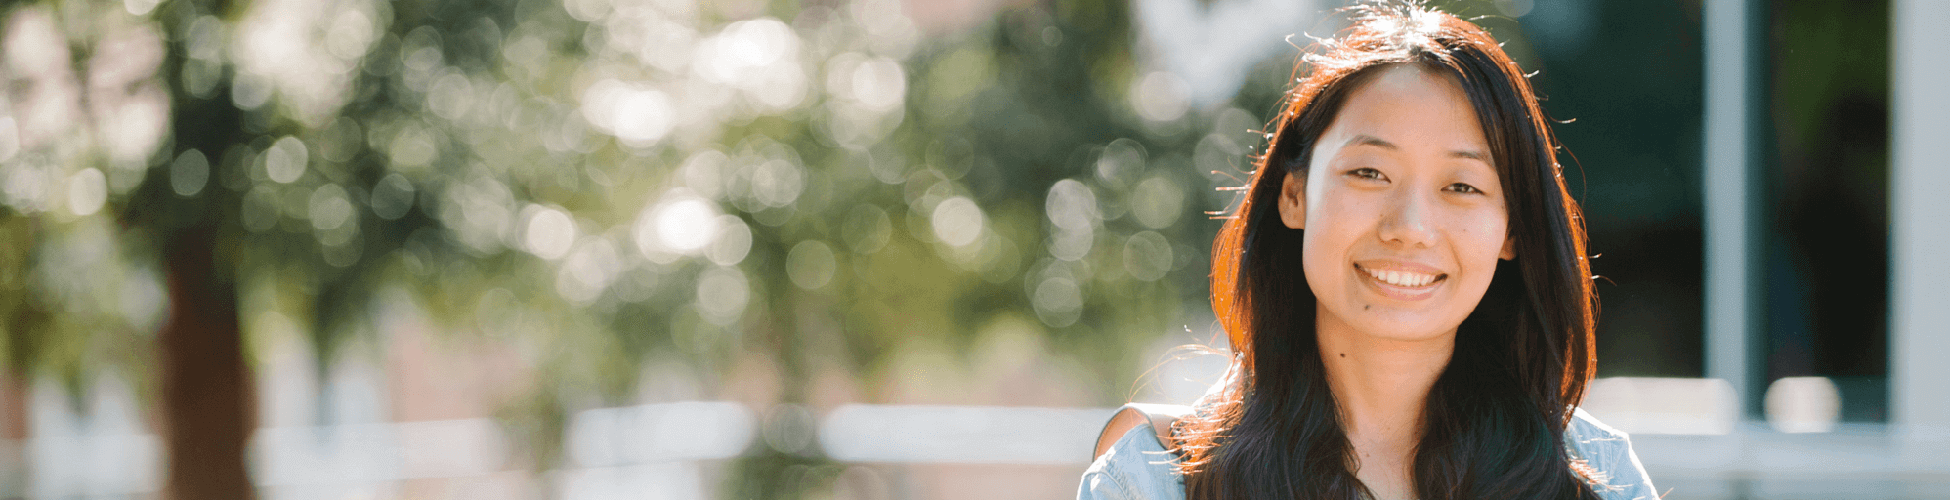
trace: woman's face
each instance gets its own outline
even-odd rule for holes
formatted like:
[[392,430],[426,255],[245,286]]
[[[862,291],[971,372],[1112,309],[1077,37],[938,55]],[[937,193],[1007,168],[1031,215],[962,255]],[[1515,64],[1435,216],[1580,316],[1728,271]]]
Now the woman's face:
[[1284,225],[1304,231],[1302,258],[1307,280],[1318,300],[1317,313],[1323,332],[1332,329],[1398,340],[1425,340],[1451,335],[1482,298],[1491,281],[1498,258],[1513,259],[1502,188],[1483,133],[1463,90],[1449,77],[1407,64],[1387,67],[1349,95],[1338,115],[1315,144],[1305,181],[1288,175],[1278,203]]

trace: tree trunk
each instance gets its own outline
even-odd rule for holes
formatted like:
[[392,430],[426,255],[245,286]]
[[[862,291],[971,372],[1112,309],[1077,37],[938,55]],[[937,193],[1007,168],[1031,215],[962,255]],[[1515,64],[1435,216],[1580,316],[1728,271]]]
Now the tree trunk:
[[246,463],[246,445],[255,426],[252,375],[243,357],[234,264],[218,255],[220,237],[216,229],[206,226],[187,228],[167,236],[164,255],[170,300],[169,318],[159,334],[157,341],[162,435],[166,456],[166,480],[161,498],[168,500],[246,500],[255,498]]

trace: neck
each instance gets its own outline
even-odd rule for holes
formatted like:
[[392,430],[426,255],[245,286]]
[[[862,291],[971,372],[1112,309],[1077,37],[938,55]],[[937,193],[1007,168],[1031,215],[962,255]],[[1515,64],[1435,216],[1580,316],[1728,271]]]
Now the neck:
[[1317,340],[1330,388],[1337,402],[1344,430],[1361,466],[1357,474],[1381,498],[1405,498],[1413,493],[1408,471],[1415,448],[1421,436],[1422,417],[1427,397],[1436,380],[1446,367],[1454,351],[1455,330],[1425,339],[1402,339],[1358,331],[1322,311],[1316,324]]
[[1330,387],[1339,405],[1349,437],[1418,436],[1421,417],[1427,395],[1453,354],[1455,331],[1427,340],[1397,340],[1351,331],[1343,326],[1321,321],[1317,327],[1319,347]]

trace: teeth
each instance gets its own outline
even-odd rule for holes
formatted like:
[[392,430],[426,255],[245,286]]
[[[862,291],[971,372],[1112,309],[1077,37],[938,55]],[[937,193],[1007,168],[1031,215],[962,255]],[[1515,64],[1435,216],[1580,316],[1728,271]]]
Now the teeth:
[[1363,268],[1375,279],[1394,285],[1405,287],[1419,287],[1428,285],[1436,279],[1436,275],[1399,271],[1377,271]]

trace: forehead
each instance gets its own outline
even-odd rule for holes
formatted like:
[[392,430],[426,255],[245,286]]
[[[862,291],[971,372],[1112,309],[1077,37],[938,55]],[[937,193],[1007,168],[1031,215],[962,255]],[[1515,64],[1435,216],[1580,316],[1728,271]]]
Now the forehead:
[[1485,151],[1487,143],[1474,110],[1462,88],[1451,76],[1414,65],[1399,64],[1377,69],[1377,73],[1352,90],[1333,121],[1323,134],[1320,144],[1338,145],[1358,136],[1372,137],[1399,146],[1402,151],[1412,153],[1444,154],[1455,151]]

